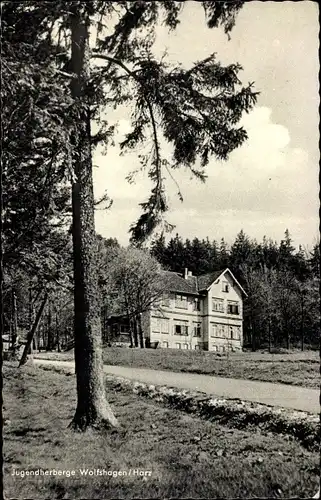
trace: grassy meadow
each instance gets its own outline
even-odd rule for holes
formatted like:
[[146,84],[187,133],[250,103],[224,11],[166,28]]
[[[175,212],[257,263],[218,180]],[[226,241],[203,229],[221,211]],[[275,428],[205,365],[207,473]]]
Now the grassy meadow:
[[[306,450],[295,441],[280,435],[233,429],[173,410],[145,400],[134,394],[114,391],[107,386],[108,398],[121,425],[119,430],[92,431],[85,433],[76,433],[68,429],[76,404],[75,377],[27,365],[19,370],[11,362],[3,366],[4,386],[3,394],[4,432],[3,454],[4,458],[4,498],[62,499],[175,498],[263,498],[298,498],[311,497],[317,490],[319,467],[319,457],[317,453]],[[29,476],[21,477],[21,472],[35,469],[69,471],[75,471],[75,476]],[[98,475],[97,469],[108,471],[110,475]],[[14,469],[19,475],[11,475]]]
[[[320,388],[320,356],[318,351],[310,351],[282,352],[278,354],[271,354],[267,352],[251,352],[231,353],[226,355],[203,351],[190,351],[170,349],[134,349],[114,347],[105,347],[103,352],[104,364],[174,371],[175,372],[186,372],[241,379],[254,380],[295,385],[311,388]],[[72,360],[74,356],[72,351],[65,353],[47,353],[35,354],[39,356],[51,359]]]

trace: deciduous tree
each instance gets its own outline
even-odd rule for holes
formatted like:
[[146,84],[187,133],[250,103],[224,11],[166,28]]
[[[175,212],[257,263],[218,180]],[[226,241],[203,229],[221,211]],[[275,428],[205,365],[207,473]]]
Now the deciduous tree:
[[161,269],[159,264],[155,258],[150,255],[148,251],[130,247],[119,249],[116,256],[113,260],[110,270],[110,280],[112,284],[111,290],[117,293],[117,301],[120,312],[126,313],[132,330],[133,347],[145,347],[144,341],[143,328],[141,320],[142,314],[150,310],[151,307],[156,305],[164,291],[165,287],[161,279]]

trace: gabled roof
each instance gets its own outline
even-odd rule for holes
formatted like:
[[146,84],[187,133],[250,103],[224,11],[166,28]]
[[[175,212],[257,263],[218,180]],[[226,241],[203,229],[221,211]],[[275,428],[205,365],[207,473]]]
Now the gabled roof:
[[177,292],[196,294],[201,293],[205,291],[222,275],[228,272],[233,280],[237,285],[245,296],[248,296],[242,287],[230,270],[227,268],[222,270],[216,271],[199,276],[189,276],[185,278],[180,274],[175,272],[167,271],[162,271],[162,282],[164,286],[168,291]]
[[215,271],[215,272],[204,275],[198,277],[199,289],[199,291],[206,290],[211,286],[213,282],[215,282],[218,278],[226,273],[229,273],[234,282],[235,282],[240,289],[243,294],[247,297],[247,294],[243,288],[230,270],[231,269],[226,268],[225,270]]
[[191,276],[186,279],[178,273],[169,271],[164,271],[162,274],[162,282],[164,285],[164,287],[170,291],[198,294],[197,277]]
[[230,270],[231,269],[226,268],[224,272],[222,274],[226,273],[227,271],[240,289],[243,294],[247,297],[248,297],[247,293],[245,291],[233,274]]
[[198,290],[200,291],[207,290],[212,284],[215,281],[224,273],[224,270],[218,270],[220,271],[216,271],[202,275],[197,277],[198,285]]

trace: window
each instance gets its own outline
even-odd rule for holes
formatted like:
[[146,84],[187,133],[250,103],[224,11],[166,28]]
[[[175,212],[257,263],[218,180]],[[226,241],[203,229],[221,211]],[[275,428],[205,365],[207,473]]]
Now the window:
[[222,324],[220,325],[219,326],[219,337],[224,338],[226,338],[228,334],[227,325]]
[[162,318],[161,321],[161,333],[168,334],[169,332],[169,319],[165,318]]
[[124,324],[120,325],[120,333],[129,333],[129,327],[126,325],[122,325]]
[[201,337],[201,323],[193,323],[193,337]]
[[161,305],[165,307],[169,307],[170,305],[170,298],[168,294],[163,294],[162,297],[161,301]]
[[212,323],[211,328],[211,337],[218,338],[225,338],[227,334],[227,325],[215,323]]
[[240,340],[241,330],[242,329],[238,326],[230,326],[229,333],[230,331],[230,338],[234,340]]
[[174,335],[178,335],[187,336],[188,334],[188,326],[187,322],[180,321],[176,321],[174,325]]
[[177,349],[181,349],[181,344],[180,343],[176,343],[175,345]]
[[226,281],[222,281],[222,291],[225,292],[229,292],[229,283]]
[[227,309],[227,313],[230,314],[239,315],[239,306],[238,302],[228,302]]
[[189,348],[189,346],[186,342],[184,345],[183,343],[183,348],[186,350],[190,349]]
[[194,301],[193,306],[193,310],[196,311],[201,311],[201,302],[199,298],[195,298]]
[[223,299],[213,298],[212,301],[212,310],[218,312],[224,312],[224,303]]
[[152,331],[155,332],[160,332],[161,330],[161,318],[157,317],[153,317],[152,320]]
[[199,345],[195,345],[194,348],[195,350],[199,350],[200,348],[200,346]]
[[168,342],[164,341],[162,344],[163,349],[164,348],[168,348],[168,344],[169,346]]
[[176,295],[175,300],[175,307],[177,308],[186,309],[188,308],[187,297],[182,295]]
[[153,317],[152,320],[152,331],[158,333],[169,333],[169,320],[166,318],[157,317]]
[[218,337],[218,327],[217,329],[218,325],[216,324],[212,324],[211,327],[211,337]]

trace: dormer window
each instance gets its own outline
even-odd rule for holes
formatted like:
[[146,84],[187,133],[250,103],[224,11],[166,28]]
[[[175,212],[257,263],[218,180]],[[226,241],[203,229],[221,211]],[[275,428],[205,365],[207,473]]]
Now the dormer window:
[[229,283],[226,281],[222,281],[222,291],[228,293],[229,291]]

